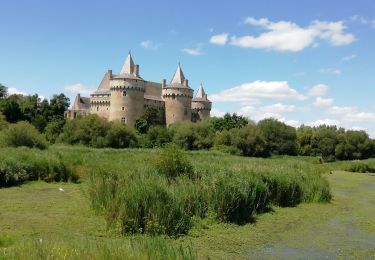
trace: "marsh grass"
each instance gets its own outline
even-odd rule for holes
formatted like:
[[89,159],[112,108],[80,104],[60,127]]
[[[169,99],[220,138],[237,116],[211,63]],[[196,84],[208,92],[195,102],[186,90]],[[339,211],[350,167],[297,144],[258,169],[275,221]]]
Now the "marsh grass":
[[197,259],[197,254],[191,247],[174,245],[167,240],[161,237],[146,237],[134,237],[128,240],[114,240],[97,242],[89,241],[74,241],[52,242],[39,238],[40,239],[27,240],[15,247],[0,248],[0,259],[70,259],[75,259],[79,260],[84,259],[122,259],[180,259],[182,260]]
[[7,187],[21,184],[27,181],[38,180],[43,180],[48,182],[55,181],[68,181],[77,182],[79,177],[75,172],[75,165],[67,162],[63,159],[61,154],[57,150],[52,151],[33,149],[22,147],[20,148],[0,148],[0,187]]
[[16,183],[39,179],[49,181],[76,181],[79,177],[88,183],[88,194],[92,205],[98,214],[104,215],[109,228],[114,228],[124,234],[143,234],[177,236],[187,234],[192,227],[194,218],[205,218],[212,215],[218,221],[240,224],[244,224],[253,221],[255,216],[274,206],[288,207],[297,205],[302,202],[330,202],[331,196],[328,183],[322,175],[328,168],[323,164],[314,164],[312,160],[300,157],[250,158],[229,155],[218,152],[184,152],[173,146],[168,146],[162,150],[158,149],[149,150],[145,149],[118,150],[112,149],[95,149],[80,147],[52,146],[46,151],[23,148],[5,148],[0,154],[0,165],[11,166],[20,176]]
[[[213,152],[198,152],[184,153],[174,148],[167,147],[163,150],[140,150],[135,153],[128,151],[114,153],[110,150],[106,159],[105,167],[98,167],[91,171],[90,184],[90,194],[93,206],[104,214],[108,222],[113,226],[118,226],[123,234],[145,233],[150,234],[164,234],[172,236],[178,236],[188,233],[193,224],[192,218],[205,218],[212,213],[218,221],[240,224],[244,224],[253,221],[256,215],[269,209],[272,205],[284,207],[295,206],[302,202],[329,202],[331,197],[328,183],[321,174],[327,170],[323,165],[317,165],[308,160],[301,160],[297,158],[285,157],[270,159],[260,159],[231,156]],[[189,173],[194,173],[194,178],[184,172],[188,164]],[[90,155],[98,159],[96,150]],[[155,166],[155,159],[159,164]],[[114,157],[109,158],[109,154]]]

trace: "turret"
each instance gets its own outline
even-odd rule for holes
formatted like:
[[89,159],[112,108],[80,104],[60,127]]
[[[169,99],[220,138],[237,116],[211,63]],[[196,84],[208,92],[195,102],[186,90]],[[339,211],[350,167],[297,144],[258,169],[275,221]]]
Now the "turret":
[[205,118],[210,117],[210,111],[212,106],[212,102],[208,100],[207,95],[204,90],[203,85],[201,84],[195,96],[192,100],[192,108],[193,118],[192,116],[193,121],[201,120]]
[[193,94],[193,90],[188,86],[188,81],[185,77],[179,64],[169,85],[166,85],[164,80],[162,86],[162,96],[165,102],[165,108],[166,122],[167,126],[173,123],[178,121],[191,120],[191,105]]
[[130,51],[120,72],[120,74],[111,78],[110,83],[110,93],[111,91],[110,101],[111,107],[110,105],[109,121],[120,121],[126,124],[133,125],[136,118],[142,115],[144,110],[144,102],[145,82],[139,75],[139,65],[135,65],[132,57]]

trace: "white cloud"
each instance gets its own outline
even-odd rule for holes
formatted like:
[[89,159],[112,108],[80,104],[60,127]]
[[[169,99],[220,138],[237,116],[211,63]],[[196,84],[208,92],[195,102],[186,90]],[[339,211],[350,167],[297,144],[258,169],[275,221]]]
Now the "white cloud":
[[313,104],[314,106],[319,107],[325,106],[329,106],[333,104],[333,99],[329,98],[325,99],[326,98],[317,97],[314,103]]
[[375,121],[375,113],[369,112],[358,111],[358,108],[354,107],[346,106],[341,107],[337,106],[330,107],[327,111],[328,114],[336,115],[340,117],[342,121],[349,122],[370,122]]
[[300,126],[301,124],[301,123],[295,120],[288,120],[283,122],[286,124],[292,126],[296,128]]
[[76,83],[78,84],[68,85],[64,86],[64,90],[69,93],[87,95],[87,96],[94,92],[94,89],[91,88],[84,85],[80,83]]
[[358,126],[353,126],[349,128],[350,130],[361,131],[367,131],[367,128]]
[[295,110],[295,105],[286,105],[279,103],[278,103],[270,105],[261,107],[260,110],[263,112],[269,112],[280,113],[291,112]]
[[347,106],[341,107],[337,106],[333,106],[327,110],[327,113],[332,114],[341,115],[345,115],[350,113],[354,113],[356,110],[356,108]]
[[345,120],[349,121],[350,122],[366,122],[375,121],[375,113],[367,112],[355,112],[357,113],[352,113],[345,115]]
[[25,92],[17,89],[18,88],[13,88],[11,87],[9,88],[8,89],[8,95],[16,95],[14,94],[21,95],[29,95]]
[[285,120],[282,116],[281,114],[273,112],[268,112],[262,111],[252,106],[243,106],[238,112],[238,114],[249,118],[252,120],[257,121],[255,122],[262,120],[266,118],[274,118],[280,120]]
[[199,56],[203,54],[203,52],[202,52],[200,47],[199,46],[195,48],[184,48],[180,51],[182,51],[190,55],[197,56]]
[[320,69],[319,72],[324,74],[339,75],[342,73],[341,70],[333,68],[328,68],[324,69]]
[[357,55],[353,54],[352,55],[346,56],[341,59],[341,62],[349,61],[354,59],[357,58]]
[[308,126],[313,126],[311,127],[323,125],[334,126],[334,125],[339,126],[341,125],[341,122],[335,119],[321,119],[311,122],[307,123]]
[[221,34],[215,35],[210,38],[209,42],[213,44],[220,45],[225,45],[227,43],[228,39],[228,35],[227,33],[223,33]]
[[311,96],[322,96],[326,95],[329,89],[329,87],[327,85],[323,84],[318,84],[312,87],[308,90],[308,95]]
[[243,104],[256,104],[260,102],[260,99],[287,100],[303,100],[307,98],[304,95],[300,94],[294,89],[289,86],[288,82],[284,81],[255,81],[248,83],[244,83],[238,86],[228,89],[222,91],[218,93],[211,95],[210,99],[216,102],[239,102]]
[[358,22],[365,25],[366,24],[368,23],[368,20],[365,18],[357,14],[352,16],[351,15],[350,20],[354,22]]
[[214,117],[221,117],[225,115],[225,112],[222,111],[218,109],[214,108],[212,108],[210,112],[210,115]]
[[[249,17],[245,19],[244,23],[254,26],[258,26],[262,28],[266,31],[257,36],[249,35],[239,37],[235,36],[232,36],[230,42],[233,45],[245,48],[256,48],[273,50],[278,51],[283,51],[298,52],[310,46],[317,47],[319,40],[324,40],[328,42],[333,46],[347,45],[355,41],[354,35],[344,32],[346,28],[343,21],[334,22],[318,21],[313,21],[308,27],[302,27],[293,22],[287,21],[272,22],[266,18],[256,19],[252,17]],[[226,41],[222,44],[224,45]]]
[[146,41],[142,41],[140,44],[142,48],[147,49],[154,50],[158,49],[159,45],[155,44],[153,41],[149,40],[144,40]]

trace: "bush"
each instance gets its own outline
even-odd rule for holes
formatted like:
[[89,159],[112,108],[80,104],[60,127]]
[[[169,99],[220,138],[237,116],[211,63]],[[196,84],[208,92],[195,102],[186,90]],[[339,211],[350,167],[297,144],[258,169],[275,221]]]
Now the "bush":
[[112,124],[111,125],[106,136],[106,146],[108,146],[114,148],[122,148],[137,147],[138,141],[134,130],[130,127],[120,123],[116,122]]
[[22,121],[15,124],[11,124],[8,128],[2,131],[0,138],[0,143],[4,146],[8,146],[15,147],[24,146],[32,148],[45,149],[48,147],[47,143],[44,137],[38,132],[34,126],[27,122]]
[[158,153],[154,159],[154,164],[158,173],[164,175],[170,180],[182,175],[186,176],[190,178],[196,178],[193,167],[186,156],[183,151],[179,149],[176,145],[172,144],[167,144],[163,149],[158,151]]
[[45,128],[45,132],[44,133],[47,141],[48,141],[53,144],[54,143],[55,143],[58,137],[61,133],[63,130],[64,125],[65,123],[64,119],[57,118],[53,118],[51,122],[49,122]]
[[0,111],[0,131],[7,128],[9,124],[6,120],[6,118]]
[[154,126],[156,127],[151,127],[148,131],[146,135],[146,143],[143,147],[149,148],[153,148],[162,147],[168,143],[170,143],[172,138],[171,134],[167,128],[162,126]]
[[195,123],[189,122],[181,122],[173,124],[170,128],[173,135],[173,142],[182,148],[186,150],[191,150],[208,149],[213,146],[214,136],[215,134],[212,125],[205,121]]
[[39,180],[43,180],[48,182],[53,181],[69,181],[76,182],[79,177],[75,172],[74,166],[67,163],[61,158],[60,154],[51,152],[34,150],[27,148],[8,148],[0,150],[0,187],[7,187],[21,184],[27,181]]
[[94,147],[105,147],[105,138],[110,127],[110,123],[96,115],[90,115],[83,117],[78,117],[72,120],[67,121],[64,126],[62,134],[59,137],[59,141],[69,144],[81,144]]
[[354,162],[345,167],[345,169],[346,171],[362,173],[375,173],[375,167],[372,166],[366,163],[357,162],[359,163]]

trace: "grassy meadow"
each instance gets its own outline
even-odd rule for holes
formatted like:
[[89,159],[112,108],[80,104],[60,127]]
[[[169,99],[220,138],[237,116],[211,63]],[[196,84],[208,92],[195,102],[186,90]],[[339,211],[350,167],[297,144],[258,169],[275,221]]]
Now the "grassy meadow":
[[[374,197],[373,177],[368,174],[355,174],[338,171],[343,166],[338,164],[322,164],[314,157],[276,157],[265,159],[233,156],[215,152],[196,151],[181,154],[173,149],[164,153],[158,150],[133,149],[129,150],[99,149],[65,146],[52,146],[47,151],[22,148],[5,148],[0,151],[0,171],[7,173],[14,171],[33,174],[31,179],[21,178],[18,186],[0,189],[0,258],[88,259],[193,259],[201,257],[222,258],[249,258],[254,255],[273,258],[294,257],[309,254],[313,257],[318,257],[313,249],[324,256],[350,255],[363,257],[374,256],[374,251],[369,245],[374,239],[373,219],[375,215],[369,198]],[[357,247],[345,241],[344,233],[356,229]],[[168,168],[167,160],[175,160],[181,175],[174,176],[175,169]],[[309,244],[301,244],[306,234],[311,234]],[[16,169],[9,169],[12,160],[17,163]],[[338,243],[341,247],[340,252],[333,248]],[[374,160],[369,159],[365,164],[372,164]],[[318,228],[319,236],[312,235]],[[367,241],[359,238],[365,236]],[[333,170],[333,174],[326,174]]]

